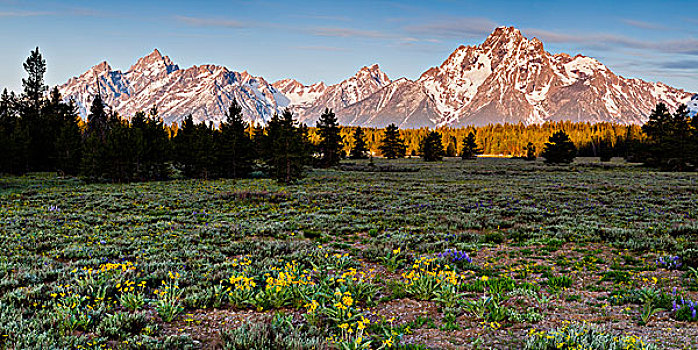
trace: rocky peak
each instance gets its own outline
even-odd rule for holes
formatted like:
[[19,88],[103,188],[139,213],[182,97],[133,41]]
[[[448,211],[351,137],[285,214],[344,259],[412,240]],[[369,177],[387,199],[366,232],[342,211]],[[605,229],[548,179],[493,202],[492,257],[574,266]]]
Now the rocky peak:
[[91,68],[91,71],[97,73],[108,72],[112,71],[112,70],[111,66],[106,62],[108,61],[102,61],[102,62],[96,65]]
[[151,53],[146,56],[139,59],[128,71],[139,71],[143,72],[148,71],[159,71],[163,68],[168,74],[179,69],[177,65],[172,62],[168,56],[163,56],[158,49],[154,49]]
[[527,40],[522,34],[519,30],[513,27],[498,27],[490,34],[482,45],[484,47],[494,48],[497,47],[512,47],[522,41]]
[[360,69],[354,76],[357,80],[372,80],[380,86],[388,85],[391,81],[387,74],[380,70],[379,64],[374,64],[370,66],[365,66]]

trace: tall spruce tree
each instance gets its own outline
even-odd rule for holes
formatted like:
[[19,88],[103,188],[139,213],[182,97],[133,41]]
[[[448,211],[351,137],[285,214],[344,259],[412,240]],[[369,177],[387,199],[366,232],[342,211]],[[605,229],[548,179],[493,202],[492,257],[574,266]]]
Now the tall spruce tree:
[[354,142],[353,146],[350,152],[350,159],[367,159],[369,152],[365,138],[365,133],[361,127],[357,127],[354,132],[353,136]]
[[531,142],[530,141],[524,149],[526,152],[524,159],[528,161],[535,161],[537,157],[536,154],[536,149],[535,145]]
[[180,126],[176,135],[173,139],[174,160],[177,168],[181,170],[184,176],[191,178],[195,177],[196,170],[195,159],[194,141],[196,136],[196,127],[193,121],[192,115],[190,114],[184,118]]
[[648,122],[642,126],[642,130],[648,138],[648,141],[639,157],[647,165],[660,167],[665,170],[682,170],[688,167],[687,163],[690,137],[690,126],[688,108],[684,105],[680,106],[674,114],[672,115],[664,103],[659,103],[651,113]]
[[548,141],[545,145],[541,155],[545,158],[545,162],[549,164],[558,164],[563,163],[568,164],[572,162],[576,156],[577,150],[574,144],[569,137],[564,131],[558,131],[549,137]]
[[50,108],[46,109],[44,94],[48,88],[44,83],[44,75],[46,71],[46,63],[38,48],[32,51],[22,66],[28,75],[22,79],[23,87],[23,95],[19,105],[21,127],[26,138],[26,167],[26,171],[45,171],[54,170],[53,161],[55,157],[54,146],[55,138],[58,133],[54,116],[51,112]]
[[5,89],[0,97],[0,173],[21,174],[26,170],[26,140],[22,126],[18,115],[17,104],[17,99],[14,93],[8,93],[7,89]]
[[441,138],[441,134],[436,131],[431,131],[421,140],[419,152],[421,157],[426,161],[433,161],[442,160],[445,153],[442,143]]
[[477,155],[482,154],[482,150],[478,147],[475,134],[471,131],[463,140],[463,143],[461,153],[461,158],[465,160],[470,159],[475,159]]
[[310,149],[307,134],[307,129],[303,125],[298,126],[293,118],[293,113],[287,108],[280,117],[278,114],[273,116],[267,125],[262,155],[271,177],[287,184],[303,177],[305,173],[305,167],[310,163]]
[[239,178],[248,176],[252,170],[253,163],[255,158],[255,148],[248,132],[248,123],[243,120],[242,107],[238,104],[236,100],[233,100],[226,115],[226,120],[220,124],[220,135],[217,147],[219,163],[221,167],[221,176],[231,178]]
[[343,155],[343,141],[340,132],[341,130],[334,112],[330,109],[326,108],[317,123],[317,127],[320,138],[318,148],[321,157],[319,162],[321,167],[328,167],[338,165]]
[[379,146],[378,147],[384,157],[390,159],[402,158],[405,157],[406,151],[406,146],[404,141],[400,135],[398,127],[394,124],[389,124],[386,128],[384,132],[383,137]]
[[448,157],[456,157],[457,155],[457,148],[456,141],[457,143],[455,136],[450,136],[449,141],[445,152],[445,156]]
[[46,71],[46,63],[41,54],[37,46],[36,49],[30,52],[30,56],[28,57],[23,65],[24,69],[28,74],[27,78],[22,80],[24,92],[30,106],[38,111],[39,108],[43,99],[43,94],[47,88],[44,82],[44,75]]
[[87,117],[86,131],[84,135],[84,142],[82,151],[81,174],[91,180],[97,180],[101,178],[105,170],[108,166],[106,158],[106,142],[109,125],[108,121],[109,119],[101,98],[98,94],[93,100],[90,108],[90,112]]
[[79,172],[82,155],[82,134],[79,125],[80,118],[78,114],[78,110],[71,100],[69,103],[63,102],[57,88],[54,88],[51,93],[51,97],[48,106],[48,113],[54,117],[50,118],[55,125],[51,128],[58,131],[53,144],[54,153],[52,155],[54,159],[55,170],[65,174],[75,175]]

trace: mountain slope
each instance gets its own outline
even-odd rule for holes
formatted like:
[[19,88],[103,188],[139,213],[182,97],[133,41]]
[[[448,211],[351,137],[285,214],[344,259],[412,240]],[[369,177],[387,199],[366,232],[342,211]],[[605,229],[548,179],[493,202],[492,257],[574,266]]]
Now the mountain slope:
[[246,72],[233,72],[222,66],[204,65],[181,69],[157,50],[139,60],[125,72],[114,70],[104,61],[58,88],[66,99],[75,99],[84,118],[95,93],[98,80],[101,94],[111,108],[126,117],[156,105],[167,123],[176,122],[191,113],[197,121],[220,121],[233,98],[241,102],[246,120],[263,123],[285,108],[291,108],[302,122],[313,126],[325,108],[334,109],[341,124],[382,127],[392,122],[402,127],[424,127],[478,125],[494,123],[536,123],[564,120],[591,122],[643,123],[656,103],[664,101],[671,109],[691,100],[691,93],[662,84],[620,77],[594,58],[548,53],[538,39],[526,39],[518,29],[511,27],[499,27],[478,46],[460,46],[439,66],[429,69],[414,81],[403,78],[393,81],[376,65],[363,67],[353,76],[333,86],[320,83],[304,85],[294,79],[283,79],[271,84]]
[[[191,113],[196,121],[210,121],[217,122],[222,120],[233,98],[242,105],[245,118],[254,122],[266,122],[273,114],[281,111],[288,103],[287,98],[262,78],[252,76],[246,72],[233,72],[222,66],[209,65],[195,66],[185,69],[181,69],[155,49],[151,54],[138,60],[127,72],[115,71],[105,62],[93,67],[79,77],[72,78],[65,84],[58,87],[64,98],[75,100],[82,116],[86,116],[92,100],[97,93],[97,82],[99,83],[100,93],[109,107],[124,117],[129,117],[141,110],[147,110],[156,106],[167,123],[178,122]],[[276,99],[282,100],[280,106]]]

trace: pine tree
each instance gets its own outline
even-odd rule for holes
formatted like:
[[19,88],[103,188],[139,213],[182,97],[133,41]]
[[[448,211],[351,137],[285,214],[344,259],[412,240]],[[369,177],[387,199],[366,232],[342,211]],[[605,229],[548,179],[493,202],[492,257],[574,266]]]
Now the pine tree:
[[554,164],[563,163],[568,164],[572,162],[576,156],[577,149],[572,141],[570,140],[568,135],[563,131],[559,131],[550,136],[547,143],[545,143],[544,148],[541,154],[545,159],[545,162],[549,164]]
[[105,170],[108,166],[106,158],[106,142],[108,131],[108,117],[106,113],[104,105],[99,95],[94,98],[90,108],[90,112],[88,115],[84,142],[82,151],[81,174],[91,180],[97,180],[101,178]]
[[325,111],[321,116],[317,123],[317,127],[320,139],[318,147],[321,157],[320,162],[321,167],[328,167],[338,165],[342,157],[343,140],[340,134],[341,130],[339,126],[334,112],[329,109],[325,109]]
[[47,88],[44,83],[44,75],[46,71],[46,63],[41,54],[38,47],[33,51],[31,51],[29,56],[23,65],[24,69],[28,74],[27,78],[22,80],[25,95],[32,109],[38,110],[43,99],[43,94]]
[[449,141],[445,154],[446,157],[455,157],[457,156],[457,152],[456,139],[453,135],[449,139]]
[[461,154],[461,158],[465,160],[468,159],[475,159],[478,154],[482,154],[482,150],[478,146],[476,142],[476,138],[474,133],[470,132],[467,137],[463,139],[463,144]]
[[170,152],[170,147],[167,128],[164,125],[163,121],[159,118],[157,108],[153,106],[147,115],[141,111],[137,112],[131,119],[130,128],[131,137],[133,144],[133,159],[135,170],[134,178],[141,181],[152,180],[159,180],[166,179],[169,175],[169,170],[168,163]]
[[536,149],[535,145],[531,142],[530,141],[524,149],[526,152],[526,156],[525,154],[524,160],[531,161],[535,161],[537,157],[536,154]]
[[5,88],[0,98],[0,173],[22,174],[26,169],[25,167],[26,161],[26,150],[23,131],[21,127],[17,109],[17,102],[14,93],[9,93]]
[[220,130],[219,145],[217,149],[219,153],[218,158],[222,169],[220,175],[230,178],[239,178],[248,176],[251,171],[255,155],[253,142],[247,132],[248,124],[243,121],[242,107],[238,104],[236,100],[233,100],[226,115],[226,120],[220,124]]
[[386,127],[384,132],[383,137],[379,146],[379,149],[384,157],[390,159],[402,158],[405,157],[406,151],[405,141],[401,138],[400,133],[398,128],[395,124],[391,124]]
[[421,157],[426,161],[433,161],[442,160],[445,153],[441,140],[441,135],[436,131],[431,131],[421,140],[419,152]]
[[185,177],[194,178],[196,173],[195,158],[194,140],[196,136],[196,128],[194,124],[192,115],[191,114],[184,118],[176,135],[173,139],[174,159],[177,168],[181,170]]
[[109,114],[108,125],[108,130],[105,141],[103,145],[103,150],[100,161],[102,164],[100,168],[101,172],[100,178],[119,183],[132,181],[136,179],[136,158],[138,141],[134,137],[134,133],[129,124],[128,121],[122,120],[118,114],[113,112]]
[[305,166],[309,164],[310,159],[309,144],[307,137],[307,129],[303,126],[297,126],[291,111],[287,108],[281,116],[275,114],[269,122],[266,129],[267,134],[264,136],[263,149],[262,155],[271,177],[288,184],[304,176],[305,172]]
[[353,136],[354,140],[354,144],[351,150],[350,158],[355,159],[367,159],[369,151],[368,150],[366,141],[364,131],[361,127],[357,127],[355,131]]
[[55,115],[57,125],[54,129],[59,130],[54,142],[55,158],[55,169],[64,174],[76,175],[79,171],[82,154],[82,134],[79,125],[80,120],[77,108],[71,100],[68,104],[62,102],[58,91],[55,87],[51,94],[51,100],[50,105]]
[[651,113],[648,122],[642,126],[642,130],[648,138],[648,143],[643,147],[645,152],[638,157],[647,165],[660,167],[665,170],[683,170],[688,167],[687,162],[689,158],[688,153],[691,148],[689,143],[690,139],[690,122],[688,110],[685,105],[681,105],[673,115],[669,111],[665,104],[659,103]]
[[24,92],[19,104],[20,123],[26,147],[26,171],[48,171],[54,169],[53,162],[55,155],[54,148],[55,138],[59,131],[56,127],[55,119],[50,107],[45,106],[44,92],[48,89],[44,82],[44,75],[46,71],[46,63],[38,48],[32,51],[22,66],[27,74],[27,78],[22,79]]

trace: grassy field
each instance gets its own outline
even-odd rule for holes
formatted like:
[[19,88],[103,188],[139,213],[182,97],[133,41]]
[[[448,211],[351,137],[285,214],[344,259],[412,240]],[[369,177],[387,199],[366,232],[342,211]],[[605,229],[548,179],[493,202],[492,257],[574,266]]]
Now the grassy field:
[[340,170],[316,170],[297,185],[284,187],[266,179],[201,181],[187,180],[119,185],[89,184],[45,174],[0,178],[0,348],[215,348],[232,349],[391,348],[576,349],[576,344],[592,344],[597,349],[698,348],[698,271],[688,268],[698,262],[698,185],[695,173],[660,173],[618,163],[604,165],[588,160],[560,167],[509,159],[449,160],[432,164],[410,159],[392,162],[344,164]]

